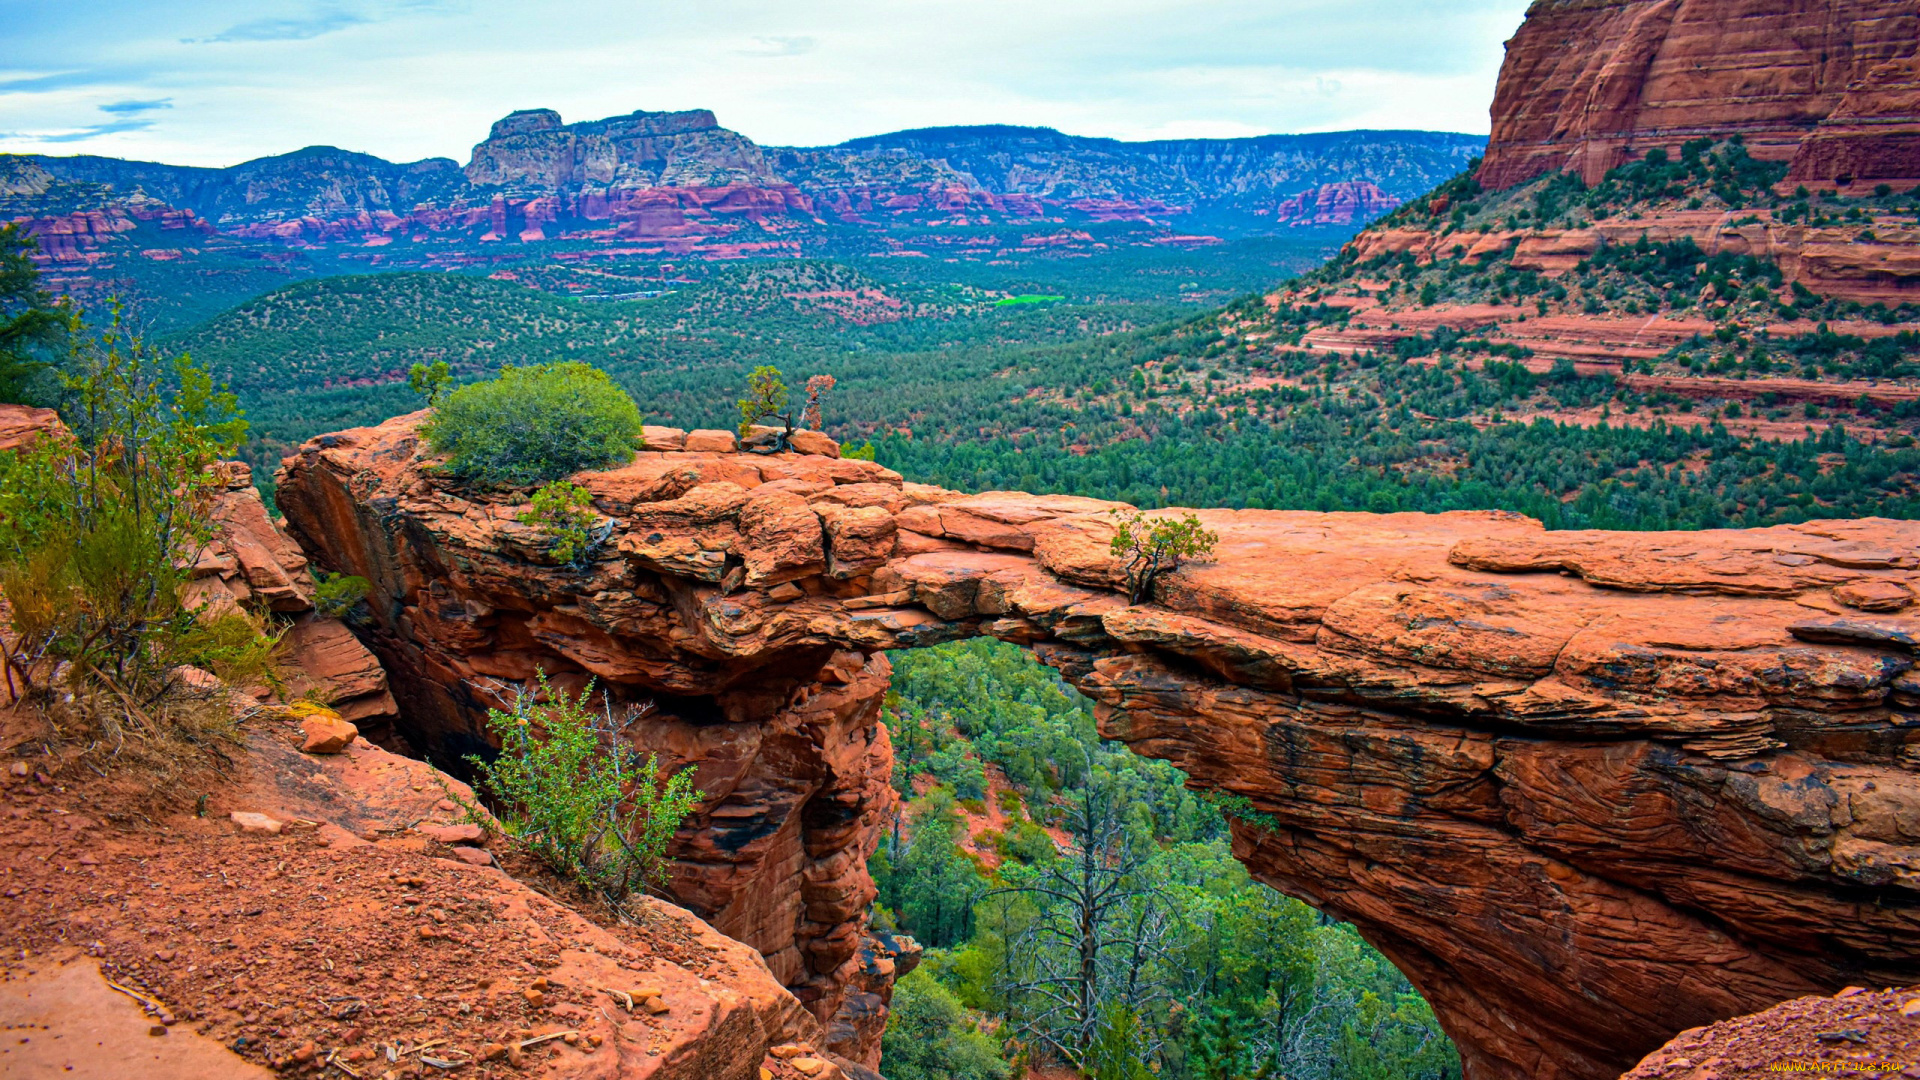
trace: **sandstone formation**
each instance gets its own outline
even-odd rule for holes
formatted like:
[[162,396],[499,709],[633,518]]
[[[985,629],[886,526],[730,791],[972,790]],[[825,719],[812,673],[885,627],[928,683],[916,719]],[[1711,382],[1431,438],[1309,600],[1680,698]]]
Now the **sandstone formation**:
[[216,497],[212,514],[217,531],[193,567],[184,599],[218,608],[228,604],[271,613],[290,622],[283,639],[288,694],[315,696],[370,739],[400,751],[408,748],[394,738],[393,724],[399,712],[382,667],[339,618],[322,618],[314,611],[312,578],[304,554],[266,517],[265,508],[246,464],[231,462],[222,464],[227,486]]
[[1235,823],[1235,850],[1259,878],[1359,926],[1429,997],[1475,1078],[1611,1078],[1676,1031],[1848,984],[1910,982],[1920,970],[1920,683],[1911,677],[1919,526],[1881,520],[1676,534],[1547,533],[1531,520],[1496,512],[1396,516],[1201,510],[1222,541],[1213,559],[1162,577],[1149,604],[1127,605],[1109,546],[1112,504],[1067,496],[967,495],[911,484],[869,462],[790,454],[648,451],[624,468],[580,475],[613,532],[584,571],[550,565],[539,537],[514,521],[519,497],[461,491],[428,470],[414,415],[313,440],[284,465],[279,492],[294,535],[320,564],[373,579],[371,633],[423,749],[444,754],[475,745],[486,706],[541,668],[576,686],[595,678],[615,705],[653,703],[629,737],[697,771],[707,801],[678,842],[674,895],[763,952],[822,1020],[864,1003],[850,993],[868,885],[862,863],[889,805],[886,732],[875,720],[887,670],[880,652],[986,633],[1027,645],[1098,702],[1103,732],[1184,768],[1196,787],[1246,797],[1257,813]]
[[1640,1062],[1621,1080],[1742,1080],[1790,1073],[1875,1076],[1916,1080],[1920,1072],[1920,988],[1874,990],[1856,985],[1833,995],[1795,999],[1758,1013],[1688,1030]]
[[1492,135],[1479,176],[1488,187],[1505,188],[1553,170],[1573,171],[1594,184],[1610,169],[1655,147],[1676,148],[1689,138],[1743,136],[1756,158],[1792,162],[1790,182],[1893,181],[1908,185],[1920,180],[1920,103],[1915,97],[1913,63],[1920,46],[1920,4],[1912,0],[1844,0],[1818,4],[1800,0],[1536,0],[1508,48],[1492,110]]
[[1402,201],[1387,194],[1372,183],[1363,181],[1327,184],[1282,201],[1273,208],[1274,220],[1300,226],[1319,225],[1346,225],[1363,224],[1397,207]]

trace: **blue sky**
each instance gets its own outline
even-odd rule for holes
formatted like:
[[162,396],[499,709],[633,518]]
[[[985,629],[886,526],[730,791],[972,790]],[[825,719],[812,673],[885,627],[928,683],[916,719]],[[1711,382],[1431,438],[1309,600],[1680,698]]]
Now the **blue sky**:
[[642,109],[713,108],[722,123],[766,145],[816,145],[908,127],[969,123],[1043,124],[1076,134],[1134,139],[1397,127],[1483,132],[1504,43],[1518,25],[1528,0],[1049,0],[985,0],[938,4],[909,0],[275,0],[0,0],[0,151],[97,154],[221,166],[314,144],[331,144],[399,160],[442,155],[463,161],[492,121],[516,108],[549,107],[576,121]]

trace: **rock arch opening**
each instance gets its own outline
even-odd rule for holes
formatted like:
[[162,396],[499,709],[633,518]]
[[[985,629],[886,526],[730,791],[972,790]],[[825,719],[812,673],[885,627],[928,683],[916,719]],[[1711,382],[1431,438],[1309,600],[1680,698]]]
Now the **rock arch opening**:
[[878,465],[824,455],[643,452],[627,468],[577,477],[618,528],[588,570],[548,565],[510,498],[458,491],[422,469],[413,416],[310,441],[283,469],[278,495],[293,534],[320,564],[374,581],[367,641],[381,656],[418,739],[478,729],[482,680],[566,669],[636,694],[711,702],[699,718],[662,713],[648,743],[700,764],[712,802],[683,846],[674,892],[763,954],[822,1018],[836,1017],[881,963],[860,942],[872,887],[863,863],[892,807],[890,742],[879,720],[888,651],[983,635],[1023,645],[1097,703],[1101,733],[1181,768],[1198,787],[1246,800],[1263,824],[1234,823],[1234,852],[1258,879],[1360,929],[1427,996],[1473,1077],[1611,1077],[1681,1029],[1849,983],[1889,984],[1919,977],[1920,684],[1908,681],[1914,628],[1893,613],[1917,564],[1920,525],[1875,520],[1695,534],[1546,533],[1532,520],[1496,513],[1383,515],[1202,510],[1221,542],[1213,560],[1166,577],[1150,604],[1128,605],[1106,547],[1109,503],[1059,496],[957,493],[907,483]]

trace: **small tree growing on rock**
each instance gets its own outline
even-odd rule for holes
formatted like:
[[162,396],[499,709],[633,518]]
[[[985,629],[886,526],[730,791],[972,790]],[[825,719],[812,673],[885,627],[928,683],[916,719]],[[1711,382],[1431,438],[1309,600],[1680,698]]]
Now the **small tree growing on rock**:
[[517,515],[518,522],[539,528],[550,542],[550,555],[560,563],[579,566],[599,547],[611,529],[611,522],[596,537],[594,528],[596,516],[591,509],[592,496],[589,490],[568,480],[556,480],[545,485],[533,495],[530,509]]
[[447,361],[439,360],[430,365],[419,363],[412,365],[409,374],[409,388],[424,397],[429,407],[437,406],[441,398],[451,388],[453,380]]
[[[761,365],[750,374],[747,396],[738,400],[740,416],[739,437],[745,445],[752,436],[752,429],[768,420],[778,420],[784,429],[774,433],[771,440],[747,448],[764,454],[790,449],[796,423],[790,407],[790,392],[779,369],[770,365]],[[837,383],[832,375],[811,376],[806,383],[807,398],[801,411],[798,428],[819,431],[823,425],[822,399]]]
[[1161,573],[1177,568],[1182,561],[1209,558],[1219,538],[1217,534],[1205,528],[1194,514],[1188,513],[1178,517],[1151,517],[1138,509],[1116,510],[1111,512],[1119,524],[1110,546],[1111,553],[1122,560],[1130,604],[1144,603],[1151,598],[1154,582]]
[[789,392],[779,368],[771,365],[760,365],[749,375],[747,396],[738,400],[740,417],[739,436],[743,440],[749,437],[752,428],[769,419],[782,419],[789,434],[793,428],[791,416],[788,412]]

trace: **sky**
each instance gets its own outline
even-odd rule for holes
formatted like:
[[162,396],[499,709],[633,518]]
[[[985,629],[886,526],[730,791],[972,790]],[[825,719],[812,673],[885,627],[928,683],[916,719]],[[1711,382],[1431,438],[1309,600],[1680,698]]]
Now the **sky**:
[[1049,126],[1072,134],[1127,139],[1222,137],[1367,128],[1414,128],[1484,134],[1499,64],[1529,0],[973,0],[966,4],[898,0],[0,0],[0,151],[100,155],[217,167],[313,145],[333,145],[403,161],[441,155],[464,162],[493,121],[518,108],[554,108],[570,122],[646,110],[712,108],[721,123],[765,145],[819,145],[906,128],[981,122]]

